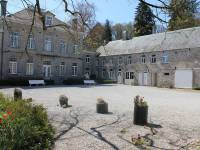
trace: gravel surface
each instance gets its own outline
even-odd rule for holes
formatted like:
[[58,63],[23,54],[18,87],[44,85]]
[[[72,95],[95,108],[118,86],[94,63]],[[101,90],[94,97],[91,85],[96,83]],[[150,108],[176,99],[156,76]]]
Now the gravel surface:
[[[167,150],[174,149],[188,149],[195,150],[200,145],[200,91],[185,90],[165,89],[150,87],[144,87],[124,85],[105,85],[103,86],[94,86],[90,87],[78,86],[74,86],[46,87],[22,88],[24,98],[32,97],[34,103],[42,104],[46,107],[51,121],[56,128],[55,145],[55,150],[113,150],[126,150],[143,149],[147,148],[152,150],[161,149]],[[149,105],[149,126],[146,127],[133,125],[133,98],[137,95],[143,96]],[[95,113],[97,98],[102,98],[108,102],[110,113],[105,115]],[[59,107],[58,100],[61,93],[69,97],[69,104],[73,106],[65,109]],[[131,141],[131,137],[137,138],[138,134],[142,137],[143,145],[135,146]],[[8,95],[12,96],[13,88],[2,88],[0,91]]]

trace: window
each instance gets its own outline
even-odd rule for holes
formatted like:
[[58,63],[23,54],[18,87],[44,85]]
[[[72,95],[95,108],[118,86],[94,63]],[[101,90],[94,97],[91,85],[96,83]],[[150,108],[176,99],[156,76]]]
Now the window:
[[46,16],[45,21],[45,25],[47,26],[51,26],[53,23],[53,17],[51,16]]
[[9,64],[9,73],[12,74],[17,74],[17,62],[15,61],[10,61]]
[[90,56],[88,55],[86,55],[86,60],[85,58],[86,63],[89,63],[90,61]]
[[169,61],[168,56],[169,56],[167,51],[164,51],[163,54],[162,59],[162,63],[168,63]]
[[151,58],[151,63],[156,63],[156,55],[152,55]]
[[144,64],[146,63],[146,56],[144,55],[142,55],[140,59],[141,59],[141,63]]
[[15,48],[19,48],[19,32],[14,32],[10,33],[10,47]]
[[66,45],[64,41],[61,41],[59,47],[60,53],[63,54],[64,54],[66,49]]
[[96,62],[96,66],[99,66],[99,59],[97,59]]
[[26,66],[26,75],[33,75],[34,70],[34,66],[33,63],[27,63]]
[[73,63],[72,66],[72,76],[77,76],[78,68],[77,64],[75,63]]
[[52,51],[52,41],[50,39],[46,39],[45,42],[45,51]]
[[28,49],[35,49],[35,42],[33,36],[31,36],[33,35],[29,36],[28,43],[27,47],[28,45]]
[[113,79],[114,74],[112,69],[110,69],[109,74],[109,79]]
[[122,64],[122,57],[119,57],[118,63],[121,64]]
[[134,72],[130,72],[130,79],[134,79]]
[[132,58],[133,57],[129,56],[127,62],[127,64],[132,64]]
[[73,48],[73,52],[75,55],[78,54],[78,45],[74,45]]
[[129,79],[130,77],[130,73],[128,72],[126,72],[126,79]]
[[60,76],[64,76],[64,63],[63,61],[60,65],[60,67],[59,72]]
[[114,63],[114,59],[112,57],[110,60],[110,64],[113,64]]
[[106,70],[103,70],[102,75],[103,78],[106,78]]
[[106,65],[105,64],[105,60],[103,58],[102,62],[102,66]]
[[171,74],[167,73],[164,73],[165,76],[169,76]]

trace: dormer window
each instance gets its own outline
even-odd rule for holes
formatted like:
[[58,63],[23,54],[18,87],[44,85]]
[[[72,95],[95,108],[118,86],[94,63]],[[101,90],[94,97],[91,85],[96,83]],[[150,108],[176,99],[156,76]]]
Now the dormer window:
[[53,17],[51,16],[46,16],[45,21],[45,25],[48,26],[52,26],[53,22]]

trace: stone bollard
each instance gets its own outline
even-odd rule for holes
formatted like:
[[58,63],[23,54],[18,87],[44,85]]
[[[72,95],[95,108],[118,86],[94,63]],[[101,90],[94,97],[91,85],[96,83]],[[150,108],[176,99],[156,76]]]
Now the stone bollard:
[[108,103],[107,103],[102,99],[98,99],[97,101],[96,108],[96,112],[99,113],[104,114],[108,113]]
[[22,91],[19,89],[15,88],[14,91],[14,100],[16,101],[17,100],[21,100],[22,98]]
[[68,97],[64,96],[66,95],[61,95],[59,98],[59,102],[61,107],[65,108],[68,107]]

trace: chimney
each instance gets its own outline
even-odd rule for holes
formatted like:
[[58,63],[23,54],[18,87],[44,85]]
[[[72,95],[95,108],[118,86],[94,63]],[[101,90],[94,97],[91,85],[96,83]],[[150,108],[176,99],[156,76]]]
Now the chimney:
[[1,16],[6,16],[7,8],[7,1],[5,0],[0,0],[1,10]]

